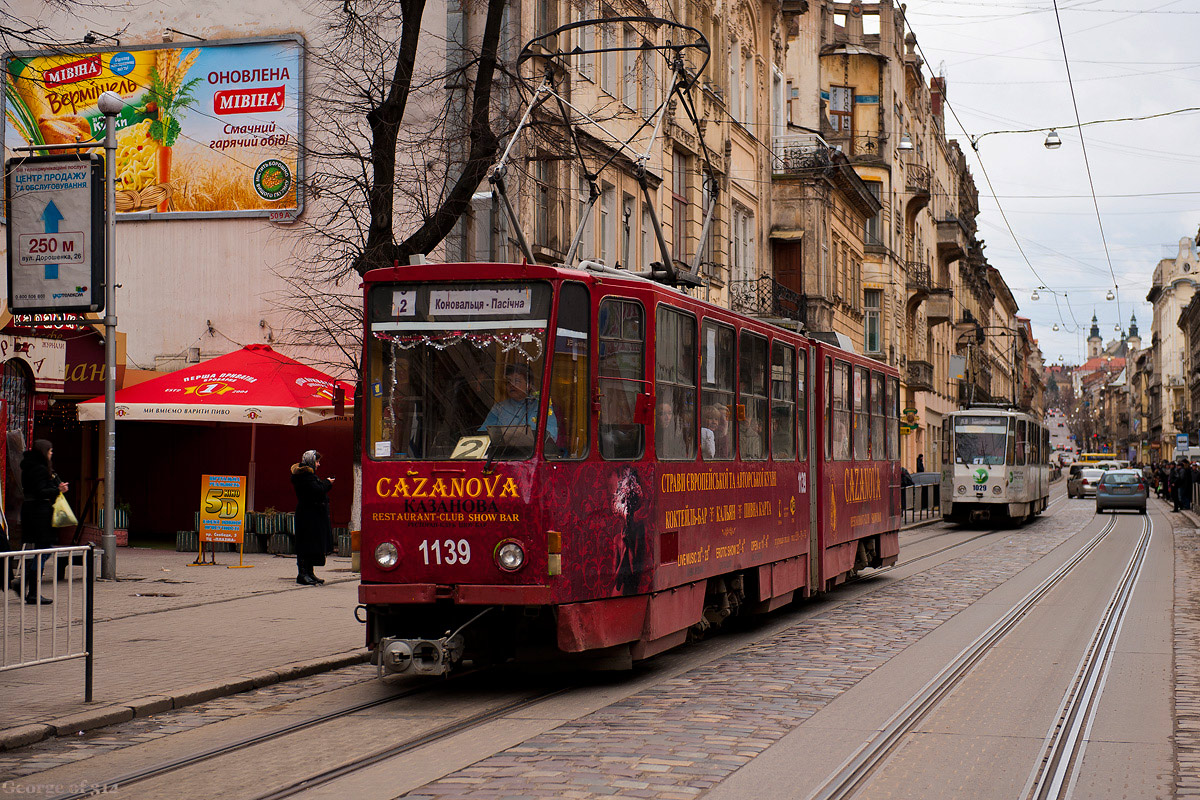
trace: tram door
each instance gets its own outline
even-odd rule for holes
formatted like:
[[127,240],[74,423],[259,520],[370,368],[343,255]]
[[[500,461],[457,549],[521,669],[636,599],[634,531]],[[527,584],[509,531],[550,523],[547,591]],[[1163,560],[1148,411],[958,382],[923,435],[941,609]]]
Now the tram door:
[[822,396],[815,391],[817,382],[812,372],[815,361],[815,355],[811,346],[802,344],[799,348],[798,381],[798,393],[797,398],[800,421],[799,457],[801,461],[800,474],[805,482],[806,496],[809,515],[808,543],[809,555],[808,561],[809,571],[808,586],[810,592],[815,592],[820,585],[820,550],[818,521],[817,478],[814,468],[816,449],[822,445],[815,424],[816,403],[813,399]]

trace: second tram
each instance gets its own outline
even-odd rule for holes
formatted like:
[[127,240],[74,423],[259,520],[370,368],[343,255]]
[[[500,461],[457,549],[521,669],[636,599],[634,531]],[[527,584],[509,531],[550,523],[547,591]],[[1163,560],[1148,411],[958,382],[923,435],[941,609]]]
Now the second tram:
[[1026,521],[1041,513],[1048,506],[1049,483],[1049,431],[1037,417],[1015,408],[998,406],[977,405],[946,415],[943,419],[943,460],[941,490],[942,517],[952,522],[965,523],[976,513],[986,514],[990,520],[1007,519]]

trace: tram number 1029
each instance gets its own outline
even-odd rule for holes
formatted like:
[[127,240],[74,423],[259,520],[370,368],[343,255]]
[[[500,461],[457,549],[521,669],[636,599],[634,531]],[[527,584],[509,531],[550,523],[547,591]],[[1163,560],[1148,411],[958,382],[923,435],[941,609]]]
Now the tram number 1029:
[[469,563],[471,556],[470,543],[465,539],[455,540],[451,539],[435,540],[422,540],[418,548],[423,556],[424,564],[448,565],[463,564]]

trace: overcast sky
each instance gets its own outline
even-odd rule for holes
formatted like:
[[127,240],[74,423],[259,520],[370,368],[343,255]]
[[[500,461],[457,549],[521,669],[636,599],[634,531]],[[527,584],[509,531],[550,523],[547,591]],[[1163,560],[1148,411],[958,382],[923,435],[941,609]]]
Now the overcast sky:
[[[1067,66],[1073,82],[1080,121],[1155,115],[1200,105],[1200,4],[1193,0],[1057,0],[1069,62],[1065,62],[1052,0],[910,0],[906,15],[932,74],[944,74],[948,82],[947,136],[960,140],[980,194],[979,237],[985,242],[988,261],[1004,275],[1025,316],[1030,317],[1047,362],[1079,363],[1095,309],[1106,343],[1126,328],[1134,311],[1144,343],[1149,344],[1152,308],[1145,299],[1157,261],[1177,253],[1180,238],[1197,236],[1200,217],[1200,112],[1192,111],[1154,119],[1091,125],[1077,131]],[[1057,126],[1064,145],[1054,152],[1044,148],[1045,132],[981,135],[991,131],[1039,128]],[[1099,208],[1098,222],[1084,157],[1084,145]],[[1035,303],[1030,293],[1041,284],[1059,292],[1058,298],[1043,290]],[[1115,283],[1120,286],[1117,302],[1104,299]],[[964,132],[977,139],[978,153],[973,152]]]

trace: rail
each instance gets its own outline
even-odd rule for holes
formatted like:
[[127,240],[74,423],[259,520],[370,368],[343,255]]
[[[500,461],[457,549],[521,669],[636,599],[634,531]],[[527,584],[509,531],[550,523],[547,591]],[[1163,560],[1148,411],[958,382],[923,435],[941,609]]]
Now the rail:
[[[91,702],[93,693],[93,641],[95,562],[93,545],[0,552],[0,576],[3,580],[3,599],[0,603],[0,622],[4,623],[0,637],[0,672],[80,658],[84,659],[84,694],[86,702]],[[35,576],[28,571],[35,562],[38,568]],[[53,562],[54,569],[44,570],[46,562]]]
[[940,518],[941,514],[940,495],[940,484],[934,484],[914,485],[902,487],[902,525],[922,520]]

